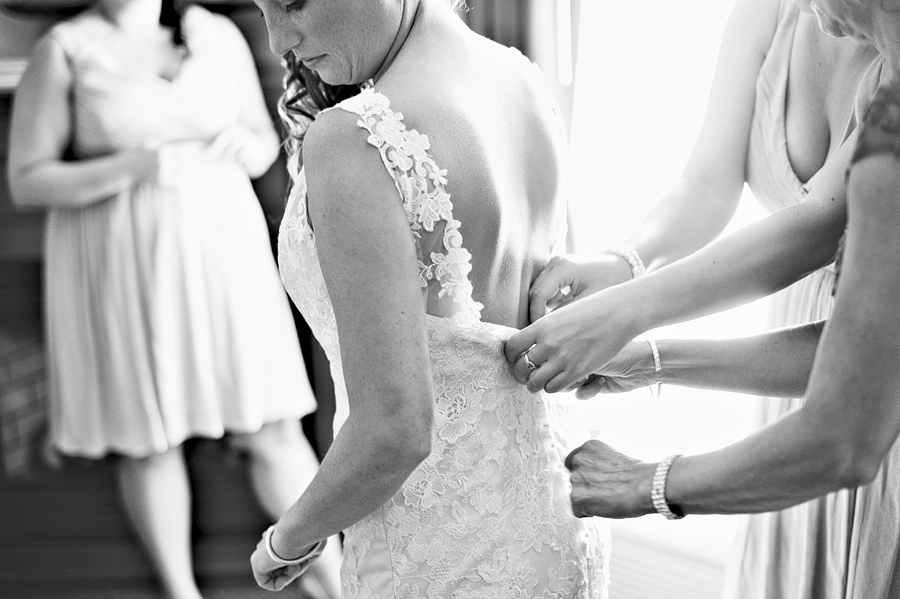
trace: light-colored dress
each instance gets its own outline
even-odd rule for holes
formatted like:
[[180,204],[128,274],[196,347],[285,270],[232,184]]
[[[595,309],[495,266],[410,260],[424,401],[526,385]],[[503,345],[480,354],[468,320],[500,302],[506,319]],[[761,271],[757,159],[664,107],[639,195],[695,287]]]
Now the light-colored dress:
[[[444,184],[453,174],[439,169],[429,154],[427,137],[405,127],[402,115],[391,110],[387,98],[371,89],[339,104],[339,108],[359,116],[358,122],[394,180],[419,252],[421,282],[429,313],[426,318],[436,403],[433,451],[390,500],[345,532],[342,582],[346,598],[581,598],[606,598],[608,581],[608,529],[603,521],[572,516],[565,455],[585,438],[567,437],[566,430],[576,430],[566,419],[566,400],[528,392],[514,380],[502,352],[503,342],[514,330],[481,321],[468,276],[470,261]],[[336,390],[335,433],[350,414],[335,318],[318,260],[315,237],[307,219],[305,178],[302,171],[288,202],[279,237],[279,261],[284,284],[329,357]]]
[[246,172],[235,162],[211,159],[206,146],[222,130],[237,122],[245,64],[257,85],[247,44],[230,21],[194,6],[185,15],[184,28],[191,52],[173,81],[131,70],[91,38],[77,18],[57,25],[47,34],[63,48],[72,74],[71,110],[73,127],[71,151],[75,158],[86,159],[125,149],[166,142],[166,180],[140,184],[110,199],[82,209],[50,209],[46,230],[46,307],[52,442],[63,453],[99,457],[111,451],[136,457],[162,452],[193,436],[220,437],[227,430],[250,432],[271,421],[303,416],[317,407],[306,374],[289,305],[278,277],[265,219]]
[[[890,471],[884,470],[870,487],[838,492],[782,511],[752,515],[743,519],[738,529],[734,551],[726,576],[723,599],[886,599],[888,595],[876,579],[876,572],[885,568],[876,564],[883,559],[892,565],[900,546],[898,511],[900,507],[900,478],[895,465]],[[799,12],[794,0],[783,0],[775,34],[757,80],[757,94],[748,155],[748,182],[754,195],[767,211],[772,212],[804,202],[818,175],[803,184],[796,174],[789,159],[785,134],[785,117],[790,58]],[[773,297],[769,324],[773,329],[829,318],[833,303],[834,268],[833,264],[812,274]],[[802,399],[761,398],[757,424],[764,425],[801,406]],[[880,59],[876,59],[864,77],[856,97],[857,110],[863,109],[873,97],[880,71]],[[858,119],[849,114],[845,137],[851,133]]]

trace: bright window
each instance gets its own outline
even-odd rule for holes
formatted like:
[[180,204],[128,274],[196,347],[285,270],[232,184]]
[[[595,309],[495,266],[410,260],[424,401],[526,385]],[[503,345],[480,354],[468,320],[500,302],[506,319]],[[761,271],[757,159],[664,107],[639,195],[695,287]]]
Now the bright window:
[[[588,253],[619,245],[681,173],[702,122],[722,30],[734,0],[648,0],[641,2],[613,2],[609,0],[558,1],[572,4],[573,24],[578,34],[571,130],[573,240],[577,251]],[[605,396],[580,404],[598,437],[631,454],[654,462],[671,453],[696,453],[715,449],[745,436],[752,427],[756,399],[740,395],[664,387],[660,399],[651,399],[648,389],[621,396]],[[738,518],[717,516],[690,517],[680,522],[668,522],[658,515],[613,523],[613,599],[716,597]],[[765,301],[726,313],[649,333],[655,337],[728,337],[760,332],[765,326]],[[747,192],[729,232],[762,216],[762,211]],[[646,578],[656,572],[657,583]],[[559,78],[547,75],[556,84]]]

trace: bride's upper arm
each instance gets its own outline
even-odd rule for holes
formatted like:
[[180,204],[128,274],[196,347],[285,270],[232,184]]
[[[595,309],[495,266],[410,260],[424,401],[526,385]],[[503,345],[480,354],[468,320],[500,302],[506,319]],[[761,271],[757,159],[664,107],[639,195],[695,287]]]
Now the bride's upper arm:
[[400,195],[376,148],[367,143],[368,132],[358,126],[359,116],[337,109],[323,113],[310,128],[305,139],[303,153],[308,189],[308,214],[315,233],[319,260],[335,313],[352,418],[358,416],[390,435],[402,430],[405,444],[414,451],[430,451],[433,396],[425,321],[425,306],[419,280],[417,252]]

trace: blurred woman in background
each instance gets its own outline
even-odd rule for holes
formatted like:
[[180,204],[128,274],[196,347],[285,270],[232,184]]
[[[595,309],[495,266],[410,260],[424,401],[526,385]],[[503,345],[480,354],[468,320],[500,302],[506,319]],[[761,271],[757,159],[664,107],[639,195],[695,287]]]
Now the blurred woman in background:
[[[165,595],[173,599],[195,599],[200,596],[193,574],[190,539],[190,488],[181,444],[190,437],[218,438],[232,433],[249,454],[251,484],[267,516],[275,520],[297,499],[317,469],[317,457],[299,428],[299,417],[316,410],[290,312],[271,254],[266,224],[249,179],[265,172],[278,156],[278,138],[267,113],[249,48],[233,23],[196,6],[176,8],[170,0],[101,0],[86,11],[53,27],[39,42],[17,91],[12,114],[9,178],[14,200],[20,205],[48,207],[45,266],[52,442],[60,453],[91,458],[116,454],[120,495],[126,514],[160,579]],[[331,597],[337,596],[336,546],[317,566],[318,579]]]

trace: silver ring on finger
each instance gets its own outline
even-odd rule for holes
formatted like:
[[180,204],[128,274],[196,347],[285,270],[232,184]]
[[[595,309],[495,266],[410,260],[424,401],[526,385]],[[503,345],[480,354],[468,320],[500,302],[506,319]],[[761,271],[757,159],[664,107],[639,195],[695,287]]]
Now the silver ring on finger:
[[530,359],[529,354],[530,350],[526,350],[523,355],[525,368],[529,371],[534,371],[538,366]]

